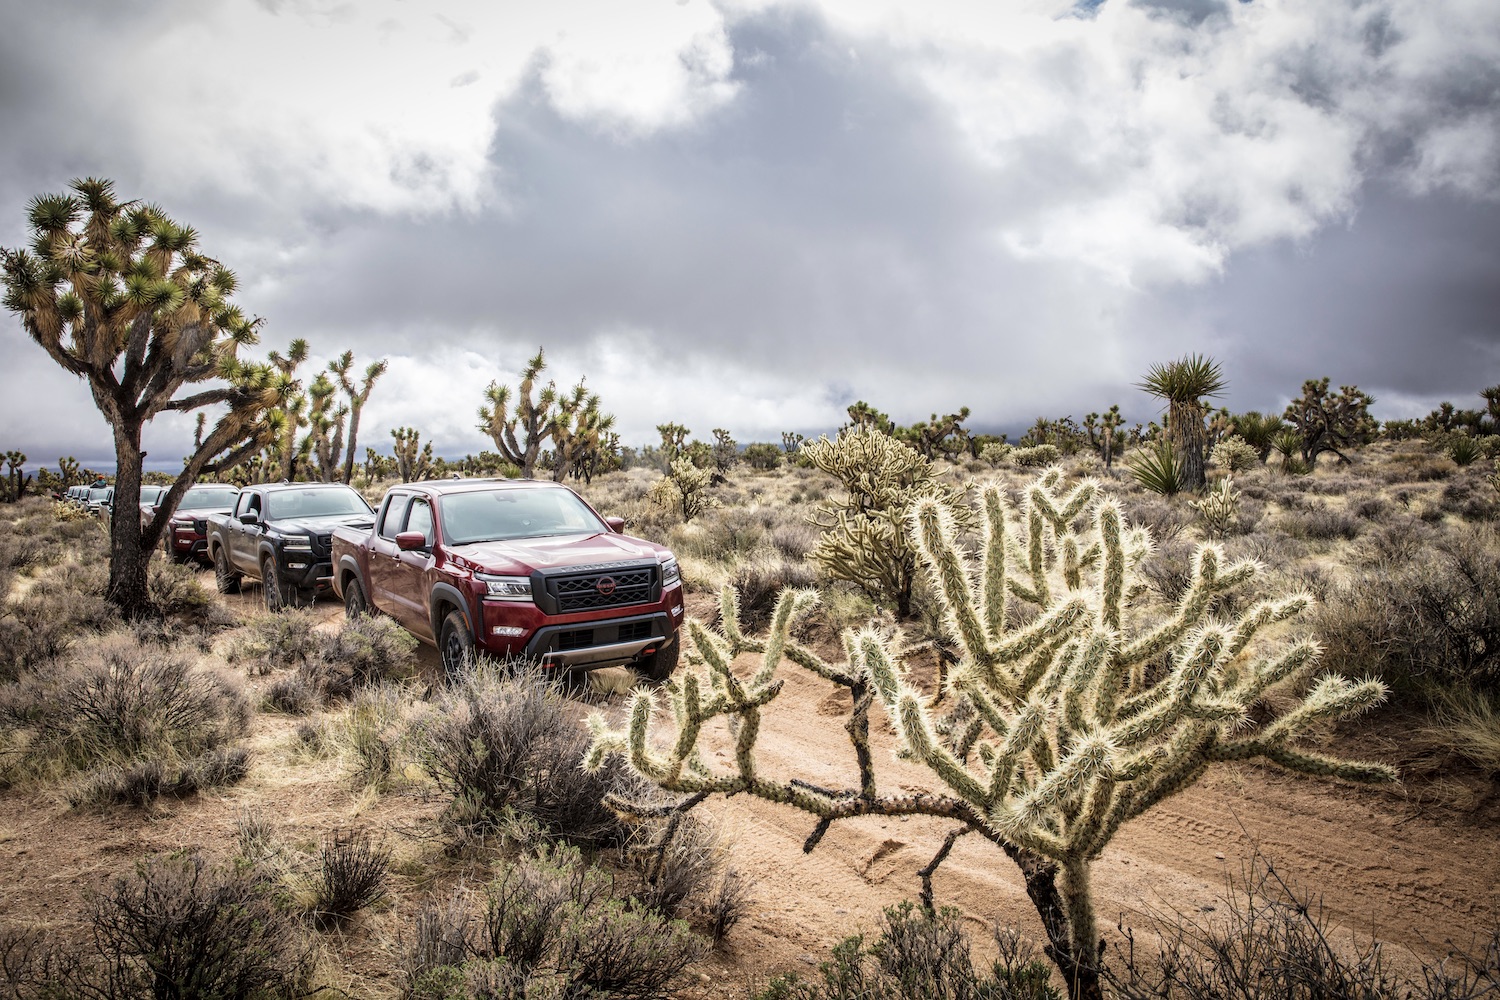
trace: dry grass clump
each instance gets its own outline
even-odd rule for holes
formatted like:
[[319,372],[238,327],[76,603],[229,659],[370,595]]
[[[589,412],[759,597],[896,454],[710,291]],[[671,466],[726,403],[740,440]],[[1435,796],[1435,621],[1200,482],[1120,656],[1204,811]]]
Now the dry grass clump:
[[86,772],[77,801],[148,801],[160,794],[192,790],[243,777],[246,760],[228,748],[248,728],[249,706],[239,687],[220,674],[197,668],[191,657],[179,651],[144,645],[130,634],[116,634],[101,641],[63,669],[27,673],[18,683],[0,690],[0,718],[5,724],[10,777],[60,778],[75,772]]
[[1473,1000],[1500,994],[1500,929],[1471,953],[1453,949],[1443,960],[1423,963],[1417,975],[1402,974],[1386,964],[1381,942],[1335,941],[1329,919],[1319,903],[1287,883],[1268,860],[1257,856],[1245,877],[1229,885],[1210,919],[1197,914],[1172,913],[1152,920],[1158,946],[1137,953],[1133,931],[1122,929],[1128,943],[1106,973],[1114,995],[1127,1000],[1275,1000],[1316,997],[1337,1000]]
[[613,893],[613,879],[604,871],[586,866],[575,848],[556,847],[505,864],[481,896],[460,892],[442,900],[431,900],[421,911],[403,948],[404,996],[416,1000],[446,1000],[451,997],[555,997],[644,998],[664,996],[674,979],[705,952],[702,943],[683,926],[644,909],[626,907]]
[[1456,687],[1441,692],[1435,700],[1431,721],[1419,732],[1424,741],[1434,748],[1457,754],[1491,777],[1500,777],[1500,696]]
[[993,933],[997,956],[987,970],[975,967],[969,937],[958,910],[946,908],[934,913],[907,902],[885,909],[878,939],[867,945],[863,935],[847,938],[833,949],[831,959],[821,965],[818,978],[804,981],[794,974],[778,977],[756,1000],[995,1000],[1058,1000],[1062,995],[1050,985],[1051,967],[1039,957],[1031,943],[1010,929],[996,925]]
[[92,897],[88,915],[91,934],[81,945],[66,944],[41,932],[0,930],[0,989],[17,999],[77,997],[110,1000],[138,997],[212,997],[218,1000],[275,1000],[309,995],[314,962],[312,951],[290,918],[272,903],[267,886],[251,871],[216,870],[197,854],[180,859],[149,859],[131,876],[121,876]]
[[1373,673],[1398,690],[1412,691],[1421,687],[1470,687],[1486,693],[1500,692],[1500,533],[1489,526],[1436,536],[1431,545],[1404,564],[1378,566],[1363,575],[1356,585],[1337,588],[1317,614],[1317,624],[1326,644],[1324,664],[1351,674]]

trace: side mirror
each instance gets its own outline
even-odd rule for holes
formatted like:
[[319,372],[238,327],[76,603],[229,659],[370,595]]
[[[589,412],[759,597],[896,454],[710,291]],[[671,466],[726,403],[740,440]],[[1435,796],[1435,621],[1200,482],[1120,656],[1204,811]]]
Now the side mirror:
[[613,516],[603,518],[605,522],[611,531],[617,533],[623,533],[626,525],[625,519],[621,517]]
[[239,519],[243,524],[250,525],[258,525],[260,522],[259,512],[253,510],[249,510],[239,514]]
[[420,551],[428,548],[424,532],[413,531],[399,532],[395,537],[397,548],[403,551]]

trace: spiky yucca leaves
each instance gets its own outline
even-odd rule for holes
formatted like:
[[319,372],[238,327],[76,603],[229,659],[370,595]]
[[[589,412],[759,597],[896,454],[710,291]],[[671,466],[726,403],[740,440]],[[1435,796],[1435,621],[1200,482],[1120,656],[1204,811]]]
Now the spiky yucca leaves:
[[1175,361],[1153,365],[1138,387],[1167,402],[1167,435],[1182,463],[1185,489],[1199,490],[1205,482],[1204,453],[1207,442],[1203,399],[1218,396],[1226,386],[1221,364],[1201,354],[1191,354]]
[[[980,553],[970,557],[956,543],[956,520],[942,502],[930,497],[914,501],[907,524],[942,605],[945,628],[961,652],[947,687],[966,707],[966,721],[939,720],[929,698],[907,680],[894,636],[874,627],[844,635],[847,663],[831,665],[788,639],[791,623],[814,601],[810,593],[784,592],[765,639],[742,634],[734,594],[726,590],[720,633],[690,619],[687,630],[702,673],[683,672],[668,687],[677,736],[661,749],[650,739],[655,695],[637,693],[626,731],[612,731],[596,716],[591,764],[621,752],[644,777],[693,801],[706,794],[747,792],[818,816],[808,850],[835,820],[866,814],[942,816],[959,822],[921,874],[930,901],[930,878],[959,837],[975,832],[998,845],[1019,865],[1047,934],[1049,952],[1077,996],[1099,996],[1099,937],[1091,897],[1090,865],[1124,823],[1191,785],[1213,762],[1261,758],[1301,772],[1361,781],[1393,781],[1396,774],[1384,765],[1341,761],[1301,748],[1297,740],[1313,727],[1363,711],[1384,698],[1383,685],[1325,676],[1274,719],[1252,726],[1249,709],[1273,688],[1283,692],[1311,671],[1320,647],[1288,626],[1312,601],[1305,593],[1264,601],[1227,620],[1212,613],[1222,597],[1247,587],[1259,572],[1255,563],[1224,564],[1222,549],[1203,544],[1194,557],[1192,583],[1165,619],[1132,611],[1136,566],[1152,545],[1146,530],[1124,526],[1119,505],[1088,480],[1063,493],[1061,471],[1053,467],[1031,483],[1018,510],[994,486],[984,491]],[[782,690],[776,671],[786,659],[850,690],[854,703],[848,726],[861,781],[858,789],[834,790],[760,773],[755,752],[761,717]],[[938,790],[885,796],[877,788],[867,715],[876,701],[895,724],[902,754],[930,768]],[[705,725],[727,717],[736,741],[733,767],[715,769],[698,750]],[[747,678],[733,672],[730,661],[743,651],[762,654],[760,666]]]
[[899,618],[911,615],[911,596],[917,570],[917,551],[905,529],[906,512],[917,498],[934,497],[963,519],[969,511],[958,491],[940,481],[929,460],[869,424],[858,424],[833,438],[803,444],[799,455],[839,479],[845,490],[843,498],[820,505],[809,520],[824,532],[809,556],[831,577],[855,583],[876,599],[894,603]]
[[[195,231],[172,220],[156,205],[117,199],[111,181],[92,178],[73,181],[70,193],[35,197],[28,208],[31,241],[26,249],[0,249],[0,274],[5,309],[15,312],[29,335],[58,365],[88,382],[95,404],[112,429],[117,467],[111,534],[110,600],[131,617],[150,609],[146,565],[183,493],[204,472],[231,468],[265,445],[270,431],[264,415],[293,389],[286,379],[268,366],[243,362],[237,351],[257,342],[259,321],[249,318],[230,300],[238,281],[228,268],[200,252]],[[143,427],[159,413],[221,407],[217,420],[186,461],[150,525],[142,528],[138,513]]]

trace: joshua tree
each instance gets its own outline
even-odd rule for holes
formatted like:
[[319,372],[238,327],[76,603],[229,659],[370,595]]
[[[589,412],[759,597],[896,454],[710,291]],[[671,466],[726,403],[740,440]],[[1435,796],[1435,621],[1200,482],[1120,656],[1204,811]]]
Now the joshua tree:
[[[29,335],[62,367],[86,381],[113,434],[116,462],[115,501],[111,522],[108,598],[130,618],[148,612],[147,563],[184,491],[204,472],[232,467],[264,445],[268,428],[263,414],[286,396],[289,381],[267,365],[244,363],[238,349],[256,343],[259,320],[250,320],[229,300],[237,283],[230,269],[198,252],[196,233],[151,204],[117,201],[110,181],[92,178],[72,182],[72,194],[39,196],[29,205],[30,248],[0,250],[6,308],[18,314]],[[142,471],[142,430],[160,412],[190,412],[205,407],[223,407],[212,429],[187,459],[149,527],[141,527],[138,508]],[[212,385],[182,397],[178,390],[202,383]]]
[[669,422],[656,427],[661,439],[660,455],[668,467],[680,456],[685,452],[690,431],[685,425]]
[[336,376],[342,389],[349,398],[349,414],[347,448],[344,460],[341,481],[347,484],[352,480],[361,412],[371,393],[376,382],[388,369],[388,361],[384,359],[367,366],[362,384],[357,389],[350,375],[353,363],[353,351],[345,351],[339,359],[329,364],[329,371]]
[[561,482],[570,474],[590,479],[599,464],[600,452],[605,443],[605,438],[614,424],[614,416],[600,411],[600,396],[586,391],[584,380],[580,380],[569,395],[559,398],[551,432],[554,444],[553,480]]
[[[552,436],[555,426],[553,408],[557,401],[556,386],[551,382],[536,390],[536,381],[545,368],[544,352],[539,348],[538,353],[527,363],[513,399],[511,388],[492,381],[484,394],[488,404],[479,408],[479,429],[490,436],[499,452],[509,461],[521,468],[523,478],[532,479],[541,447]],[[509,412],[513,400],[515,408],[514,413]]]
[[[305,395],[294,389],[287,393],[279,409],[281,413],[274,445],[276,460],[281,479],[289,481],[295,478],[298,452],[296,438],[298,429],[307,425],[306,410],[307,400]],[[301,337],[291,341],[286,356],[272,350],[267,358],[288,385],[300,387],[293,380],[294,372],[309,354],[309,343]]]
[[1317,456],[1324,452],[1332,452],[1343,463],[1350,461],[1341,449],[1370,442],[1378,429],[1378,423],[1369,415],[1368,408],[1375,399],[1355,386],[1341,386],[1337,393],[1329,393],[1330,379],[1324,378],[1304,381],[1302,398],[1291,401],[1283,415],[1300,436],[1301,460],[1310,469],[1315,467]]
[[394,440],[395,462],[403,483],[407,483],[431,478],[433,471],[433,455],[432,446],[429,441],[425,446],[420,444],[420,434],[415,428],[402,427],[391,430],[391,434]]
[[6,475],[0,481],[0,502],[14,502],[20,499],[24,492],[26,483],[30,481],[24,474],[24,466],[28,456],[18,450],[6,451],[1,457],[6,467]]
[[1101,451],[1106,470],[1111,470],[1114,455],[1117,432],[1124,422],[1118,404],[1111,406],[1103,416],[1100,423],[1101,433]]
[[1180,457],[1183,469],[1183,485],[1189,490],[1200,490],[1205,482],[1205,463],[1206,437],[1204,399],[1219,395],[1227,385],[1220,364],[1200,354],[1192,354],[1175,361],[1151,366],[1139,387],[1167,402],[1167,438]]
[[[1089,480],[1062,494],[1061,471],[1053,467],[1030,485],[1020,510],[1012,510],[999,487],[985,489],[978,559],[962,552],[953,515],[936,497],[914,498],[906,524],[941,603],[943,627],[960,656],[946,683],[962,710],[942,720],[900,666],[898,641],[880,626],[844,633],[845,663],[832,663],[789,639],[791,627],[818,599],[813,591],[783,591],[764,639],[743,633],[736,593],[725,588],[718,632],[689,619],[690,662],[705,669],[680,672],[667,687],[677,731],[670,743],[652,737],[657,696],[647,689],[633,695],[627,729],[613,730],[596,714],[588,766],[620,754],[649,782],[687,797],[667,807],[615,798],[615,808],[636,815],[689,809],[709,795],[746,793],[805,811],[816,820],[803,849],[814,849],[833,822],[866,815],[939,817],[955,824],[921,874],[923,902],[932,907],[932,878],[959,838],[974,833],[999,847],[1018,867],[1045,931],[1046,949],[1076,997],[1099,998],[1102,950],[1092,896],[1091,864],[1124,823],[1191,785],[1215,762],[1264,759],[1294,771],[1361,781],[1395,781],[1387,766],[1335,760],[1297,745],[1299,737],[1317,725],[1365,710],[1384,698],[1382,684],[1326,675],[1296,697],[1294,683],[1310,671],[1319,653],[1317,643],[1286,628],[1312,601],[1302,592],[1256,603],[1231,616],[1220,599],[1249,585],[1259,571],[1255,563],[1226,564],[1218,546],[1202,544],[1194,556],[1192,584],[1165,618],[1143,614],[1132,601],[1136,564],[1151,547],[1148,532],[1124,527],[1120,507]],[[784,689],[777,674],[787,660],[851,692],[848,723],[858,787],[837,789],[761,771],[756,753],[762,718]],[[894,728],[899,753],[930,770],[932,788],[881,792],[877,779],[870,713],[876,703]],[[732,762],[720,765],[701,745],[706,725],[725,718],[734,746]],[[1275,687],[1290,707],[1267,719],[1262,696]],[[760,666],[747,676],[732,661],[747,651],[761,654]]]
[[321,372],[308,388],[310,402],[307,419],[309,432],[304,442],[303,452],[310,452],[316,466],[317,476],[321,482],[336,482],[341,474],[340,466],[345,426],[350,407],[340,402],[335,409],[334,402],[336,386]]
[[60,484],[62,490],[83,481],[83,474],[80,464],[74,456],[59,457],[58,463]]

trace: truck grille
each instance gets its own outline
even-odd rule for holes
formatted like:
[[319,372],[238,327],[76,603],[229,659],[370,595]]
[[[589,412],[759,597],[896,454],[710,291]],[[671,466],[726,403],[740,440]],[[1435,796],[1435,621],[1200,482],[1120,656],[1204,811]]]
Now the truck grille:
[[655,571],[653,567],[626,568],[613,573],[603,572],[574,577],[554,578],[547,582],[555,597],[561,612],[583,611],[618,607],[651,602]]
[[325,533],[321,534],[311,534],[309,537],[312,550],[317,556],[327,556],[331,550],[331,533]]

